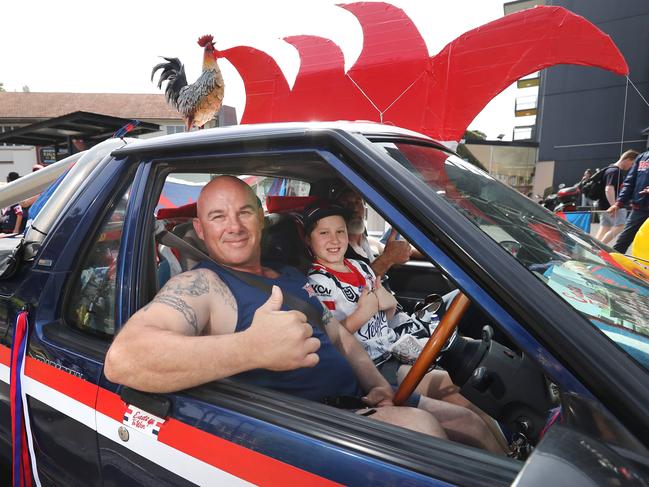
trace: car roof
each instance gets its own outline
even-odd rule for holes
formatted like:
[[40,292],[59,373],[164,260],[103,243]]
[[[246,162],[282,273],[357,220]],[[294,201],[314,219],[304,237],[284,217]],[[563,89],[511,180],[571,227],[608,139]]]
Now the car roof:
[[414,138],[438,144],[443,147],[440,142],[435,141],[429,137],[413,131],[394,126],[364,121],[337,121],[335,122],[297,122],[237,125],[201,130],[145,139],[140,139],[136,142],[113,152],[114,157],[121,157],[146,152],[154,152],[206,144],[213,142],[233,141],[285,135],[301,135],[309,132],[328,131],[342,131],[374,137],[384,136],[389,137],[403,137]]

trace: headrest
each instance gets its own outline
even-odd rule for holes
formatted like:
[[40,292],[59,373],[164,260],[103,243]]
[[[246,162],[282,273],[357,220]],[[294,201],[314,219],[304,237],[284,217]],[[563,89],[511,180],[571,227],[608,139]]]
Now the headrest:
[[269,213],[302,212],[305,207],[318,199],[316,196],[266,196],[266,206]]
[[196,217],[197,210],[196,209],[196,203],[194,202],[179,207],[171,208],[161,208],[158,210],[156,218],[159,220],[163,219],[184,218],[192,218]]

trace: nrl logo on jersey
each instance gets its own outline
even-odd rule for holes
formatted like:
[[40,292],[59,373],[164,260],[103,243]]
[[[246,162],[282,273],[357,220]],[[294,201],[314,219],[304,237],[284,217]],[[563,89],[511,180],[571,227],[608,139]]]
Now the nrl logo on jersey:
[[359,297],[352,287],[350,286],[343,286],[342,290],[347,300],[354,303],[358,302]]

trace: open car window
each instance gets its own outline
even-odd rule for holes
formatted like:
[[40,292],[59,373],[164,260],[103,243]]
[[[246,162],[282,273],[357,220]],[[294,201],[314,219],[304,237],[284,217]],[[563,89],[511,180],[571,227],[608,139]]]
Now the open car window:
[[584,315],[599,329],[649,370],[649,286],[646,281],[636,278],[631,261],[610,254],[608,249],[589,235],[549,212],[536,203],[496,180],[487,173],[455,156],[436,148],[408,143],[379,142],[380,146],[392,157],[410,171],[432,191],[443,198],[469,220],[508,251],[515,259],[573,307]]
[[[227,163],[220,167],[215,165],[211,171],[198,167],[195,173],[184,173],[174,172],[167,174],[158,202],[156,217],[159,222],[194,246],[206,253],[201,241],[197,239],[190,220],[196,212],[192,207],[201,187],[218,174],[234,174],[249,184],[261,200],[265,211],[266,219],[262,241],[262,260],[267,256],[286,265],[296,267],[305,275],[312,258],[305,253],[306,247],[293,219],[277,218],[283,216],[295,216],[312,197],[332,194],[332,188],[340,188],[345,182],[328,167],[312,164],[309,172],[306,165],[298,165],[293,162],[285,167],[277,164],[273,166],[274,175],[255,174],[254,167],[238,163],[238,168],[243,174],[230,171]],[[389,273],[388,283],[402,307],[406,316],[411,316],[418,302],[424,302],[428,294],[448,295],[454,288],[446,275],[433,263],[413,261],[411,265],[394,267]],[[537,434],[545,420],[549,408],[557,403],[557,394],[548,395],[551,384],[539,369],[531,364],[531,358],[523,358],[514,345],[504,337],[501,332],[496,331],[495,338],[500,339],[514,357],[525,367],[531,378],[528,382],[536,395],[529,392],[527,388],[518,388],[514,394],[525,395],[537,399],[529,415],[535,418],[533,431]],[[183,249],[170,249],[158,244],[157,278],[160,286],[175,273],[192,268],[197,261],[190,262]],[[462,325],[460,331],[472,339],[479,340],[482,328],[488,324],[497,330],[499,324],[475,307],[466,325]],[[175,202],[184,204],[179,208],[163,208],[162,203],[173,200],[168,189],[183,180],[187,181],[189,196]],[[291,174],[293,163],[304,172],[301,178]],[[296,205],[275,205],[279,198]],[[496,406],[489,412],[500,413]],[[260,160],[260,173],[268,166],[262,166]],[[467,374],[468,369],[461,372]]]

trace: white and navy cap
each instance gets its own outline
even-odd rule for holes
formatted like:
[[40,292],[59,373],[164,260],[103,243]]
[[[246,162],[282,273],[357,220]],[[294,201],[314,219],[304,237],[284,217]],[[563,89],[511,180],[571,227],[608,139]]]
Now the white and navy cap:
[[321,199],[307,206],[304,210],[302,216],[305,234],[308,235],[320,219],[330,216],[337,215],[343,217],[346,222],[349,217],[350,213],[346,208],[331,200],[325,199]]

